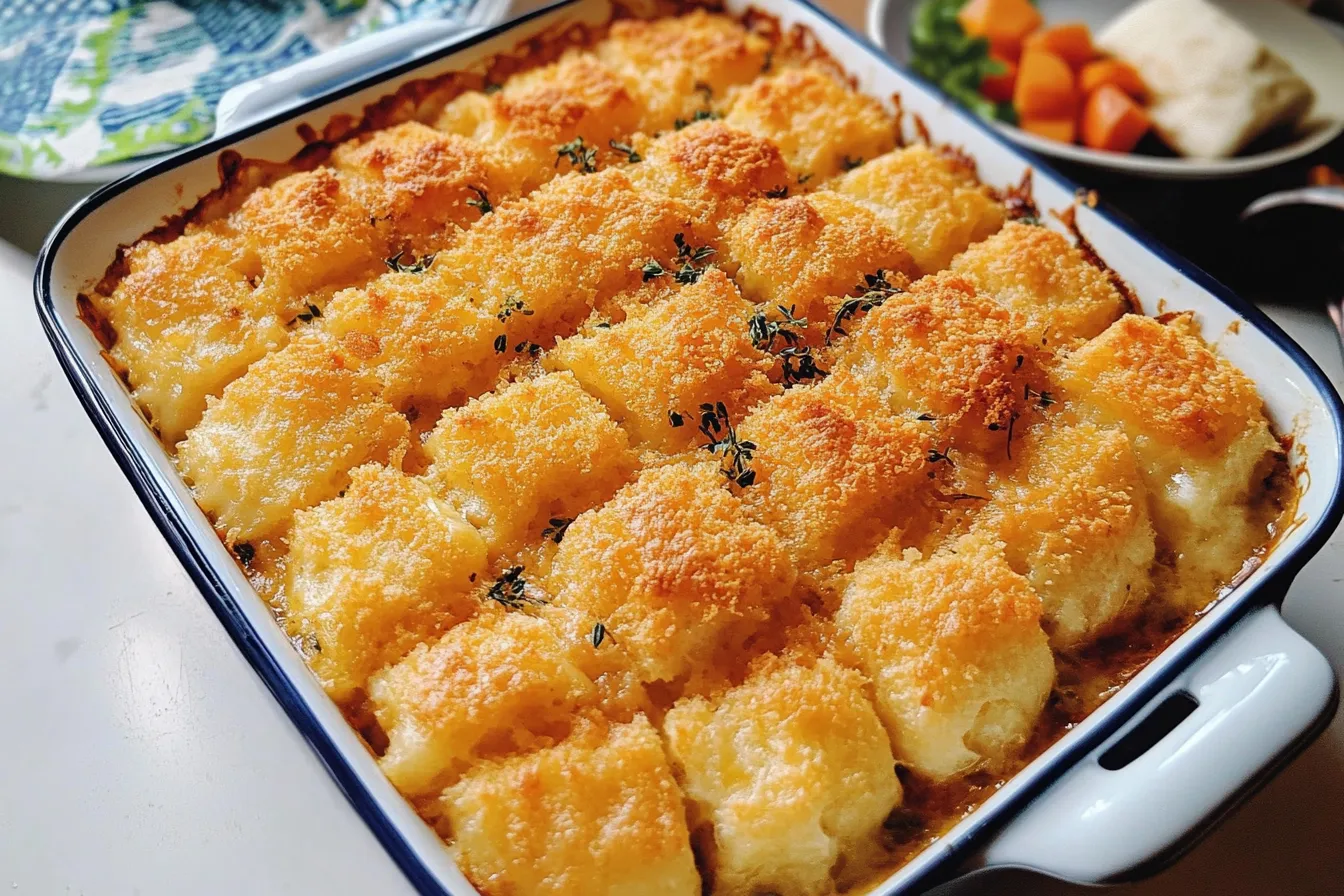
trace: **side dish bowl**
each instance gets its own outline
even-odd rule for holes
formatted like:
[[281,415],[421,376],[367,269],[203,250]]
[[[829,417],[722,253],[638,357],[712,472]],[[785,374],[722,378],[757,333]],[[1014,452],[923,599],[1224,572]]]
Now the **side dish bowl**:
[[[982,179],[999,187],[1018,183],[1033,169],[1035,199],[1042,209],[1076,208],[1078,231],[1135,291],[1146,313],[1192,309],[1208,339],[1256,382],[1277,431],[1293,435],[1290,459],[1301,493],[1296,520],[1266,557],[1199,620],[1105,703],[937,841],[872,889],[885,896],[919,890],[978,869],[1015,866],[1087,883],[1113,882],[1154,870],[1176,855],[1309,742],[1329,721],[1338,700],[1335,679],[1325,657],[1283,622],[1277,608],[1294,576],[1327,539],[1343,515],[1344,406],[1318,367],[1267,317],[1100,205],[1078,200],[1074,186],[1035,162],[806,0],[755,0],[749,5],[780,20],[785,30],[801,26],[847,67],[861,90],[881,99],[898,95],[902,111],[937,141],[961,147],[977,161]],[[338,70],[287,107],[160,162],[100,190],[69,213],[49,238],[38,262],[35,290],[39,314],[67,375],[92,419],[156,523],[228,631],[413,885],[422,893],[464,896],[474,892],[436,835],[388,782],[363,744],[322,689],[217,536],[80,316],[78,295],[100,279],[117,251],[220,184],[221,156],[289,160],[335,115],[353,115],[412,81],[450,72],[569,23],[602,24],[612,14],[608,0],[563,0],[503,25],[396,54],[392,62],[357,53],[337,61],[357,69],[345,82]],[[728,12],[743,13],[748,0],[728,0]]]

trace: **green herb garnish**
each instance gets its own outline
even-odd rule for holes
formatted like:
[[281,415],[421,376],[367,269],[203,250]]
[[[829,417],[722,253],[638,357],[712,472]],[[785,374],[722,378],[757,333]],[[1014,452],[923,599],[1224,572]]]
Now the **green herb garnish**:
[[613,150],[625,154],[629,163],[634,164],[643,161],[643,157],[629,144],[619,142],[615,140],[610,140],[609,144]]
[[591,634],[591,643],[594,648],[598,648],[610,636],[603,622],[599,621],[594,624]]
[[703,448],[721,458],[721,471],[727,479],[740,487],[748,487],[755,482],[755,472],[749,466],[757,446],[751,441],[741,440],[732,424],[725,406],[722,402],[700,404],[701,418],[699,430],[709,441]]
[[249,543],[245,542],[240,542],[234,546],[233,552],[239,561],[245,566],[249,566],[255,558],[256,554],[255,548]]
[[722,119],[722,113],[707,109],[696,110],[690,119],[677,118],[674,122],[674,128],[679,131],[690,125],[701,121]]
[[642,280],[646,282],[660,276],[671,273],[677,282],[687,286],[698,281],[708,266],[707,259],[716,252],[711,246],[691,247],[682,233],[677,233],[674,238],[678,251],[675,261],[680,264],[676,270],[670,270],[654,259],[642,265]]
[[527,308],[522,298],[515,296],[511,296],[504,301],[500,310],[496,316],[502,323],[515,313],[525,316],[530,316],[534,314],[534,310]]
[[779,304],[777,308],[783,319],[773,320],[769,318],[764,310],[756,310],[748,320],[748,332],[754,347],[759,351],[768,352],[772,351],[777,339],[781,340],[788,346],[796,346],[801,338],[798,331],[808,328],[808,319],[796,317],[794,313],[796,306],[785,307]]
[[574,520],[573,518],[559,517],[549,519],[549,525],[543,529],[541,534],[542,538],[550,540],[557,544],[562,541],[570,525]]
[[592,173],[596,171],[597,148],[587,146],[582,136],[578,136],[573,140],[559,146],[555,149],[557,156],[555,164],[557,168],[562,159],[567,159],[571,166],[571,170],[577,169],[583,173]]
[[485,190],[478,187],[469,185],[468,189],[475,193],[477,198],[465,200],[468,206],[477,208],[483,216],[493,211],[493,207]]
[[486,598],[494,601],[507,609],[516,610],[532,606],[541,606],[547,603],[544,599],[527,594],[527,584],[523,576],[524,566],[514,566],[504,571],[498,579],[487,589]]
[[436,253],[431,253],[410,261],[403,261],[407,254],[404,250],[389,258],[385,259],[385,264],[391,271],[406,273],[422,273],[428,270],[435,260]]
[[322,317],[322,311],[318,306],[308,303],[305,311],[298,313],[294,319],[290,321],[291,326],[298,321],[309,322]]
[[879,269],[875,274],[865,275],[864,283],[857,285],[854,290],[859,294],[845,300],[837,310],[834,320],[825,337],[826,344],[830,345],[835,335],[849,335],[843,325],[861,313],[866,313],[879,306],[892,296],[905,291],[900,287],[894,286],[887,280],[887,271]]

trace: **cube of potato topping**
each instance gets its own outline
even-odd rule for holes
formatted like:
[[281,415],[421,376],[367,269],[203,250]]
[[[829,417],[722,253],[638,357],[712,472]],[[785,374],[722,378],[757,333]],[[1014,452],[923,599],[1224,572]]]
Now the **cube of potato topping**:
[[639,130],[651,134],[674,128],[678,122],[689,122],[719,107],[733,86],[750,82],[763,70],[770,48],[768,41],[730,17],[697,9],[686,15],[655,20],[625,19],[614,22],[606,39],[598,43],[593,52],[605,63],[617,71],[640,100],[644,111]]
[[379,763],[384,772],[405,794],[426,795],[437,793],[485,756],[518,752],[567,734],[575,710],[598,699],[594,684],[578,665],[594,648],[579,638],[564,639],[542,619],[524,612],[487,607],[481,614],[448,630],[439,640],[420,645],[402,660],[374,676],[369,689],[377,719],[389,738],[389,747]]
[[1148,507],[1148,494],[1129,439],[1119,427],[1101,427],[1088,423],[1069,426],[1049,422],[1024,432],[1009,468],[1000,474],[978,522],[1004,544],[1008,564],[1025,577],[1043,601],[1044,625],[1056,649],[1073,649],[1087,644],[1148,600],[1152,585],[1150,574],[1155,555],[1155,538]]
[[826,298],[846,295],[864,284],[865,276],[884,272],[893,285],[905,286],[919,272],[893,228],[877,212],[854,199],[824,190],[809,195],[758,201],[728,227],[724,235],[724,263],[730,267],[737,264],[736,279],[748,301],[793,309],[796,316],[807,317],[818,331],[824,331],[834,313]]
[[921,144],[898,149],[880,156],[842,176],[829,186],[837,192],[872,203],[883,210],[922,273],[935,273],[947,267],[955,254],[993,234],[1004,224],[1005,210],[962,161]]
[[1000,769],[1016,757],[1031,735],[1054,683],[1054,658],[1040,624],[1042,604],[1025,579],[1009,568],[996,545],[965,537],[954,548],[920,560],[877,556],[857,565],[835,619],[875,686],[878,710],[891,735],[897,761],[934,780],[946,780],[979,768]]
[[240,240],[215,232],[199,232],[163,244],[142,240],[125,254],[128,271],[109,296],[94,295],[94,302],[118,336],[110,355],[127,369],[135,400],[144,408],[165,444],[175,446],[204,413],[208,396],[216,396],[252,363],[288,341],[286,328],[288,300],[256,290],[252,282],[260,270],[260,258]]
[[1190,316],[1175,317],[1167,325],[1147,317],[1126,315],[1067,359],[1057,374],[1067,391],[1088,401],[1099,421],[1119,423],[1129,435],[1145,479],[1158,535],[1175,555],[1179,587],[1164,589],[1164,597],[1176,604],[1201,606],[1211,600],[1215,589],[1266,537],[1265,525],[1250,512],[1249,502],[1273,467],[1279,447],[1268,426],[1260,396],[1251,380],[1202,341]]
[[681,795],[656,732],[642,715],[629,724],[605,726],[597,724],[560,744],[517,758],[481,765],[443,793],[442,806],[454,833],[460,864],[471,882],[485,893],[537,896],[700,896],[701,884],[692,855]]
[[[637,130],[643,107],[616,74],[592,54],[571,51],[556,62],[514,75],[494,94],[470,92],[457,97],[446,106],[435,125],[441,130],[464,137],[481,146],[506,195],[525,195],[557,175],[573,170],[592,171],[601,164],[620,158],[608,142],[627,138]],[[575,146],[577,163],[556,153],[564,145]],[[591,149],[597,154],[585,161],[585,152]]]
[[819,67],[790,68],[757,79],[736,95],[724,119],[729,124],[770,140],[780,149],[795,175],[822,181],[890,151],[896,144],[898,122],[877,100],[859,93]]
[[289,537],[290,547],[285,594],[291,622],[302,635],[316,640],[310,664],[334,699],[341,700],[365,684],[371,674],[405,656],[413,647],[474,613],[480,604],[470,593],[486,569],[486,546],[479,533],[422,481],[385,466],[369,465],[355,469],[345,494],[297,514]]
[[571,518],[609,498],[632,474],[638,464],[624,431],[608,416],[599,401],[583,391],[571,373],[558,371],[533,380],[515,382],[445,414],[424,445],[434,463],[427,475],[435,490],[456,506],[472,524],[481,530],[493,558],[517,549],[528,539],[537,539],[551,517]]
[[931,485],[926,476],[934,426],[892,412],[841,373],[813,386],[795,386],[782,396],[759,406],[739,426],[739,436],[755,445],[751,465],[756,481],[740,495],[752,518],[773,528],[793,553],[801,570],[814,570],[838,559],[852,560],[871,549],[911,507],[919,490]]
[[720,651],[734,649],[770,618],[771,608],[788,595],[796,574],[782,543],[770,529],[751,521],[742,505],[725,487],[723,476],[714,463],[678,464],[647,469],[607,504],[581,516],[570,525],[556,553],[545,587],[557,605],[578,608],[603,623],[644,681],[670,681],[711,667]]
[[1104,271],[1090,261],[1060,233],[1042,226],[1011,222],[996,234],[964,251],[952,262],[951,271],[972,283],[978,292],[991,297],[1020,316],[1025,330],[1065,345],[1095,337],[1128,310],[1128,303],[1111,282]]
[[745,682],[711,699],[693,697],[680,700],[668,713],[663,724],[668,747],[688,796],[696,803],[699,815],[712,824],[715,846],[715,892],[728,896],[746,896],[764,892],[808,896],[832,892],[831,872],[839,860],[872,851],[874,835],[902,796],[886,731],[864,690],[868,684],[861,674],[826,657],[769,657],[757,666]]
[[[548,366],[570,370],[586,390],[599,398],[637,442],[669,453],[688,448],[701,438],[692,420],[700,404],[722,401],[736,420],[761,400],[781,391],[767,379],[774,362],[763,352],[753,347],[748,325],[754,309],[720,270],[710,268],[696,283],[673,289],[665,298],[630,309],[626,321],[561,341],[545,360]],[[685,416],[680,426],[672,422]]]
[[230,544],[283,531],[297,511],[334,497],[350,483],[350,470],[366,462],[398,463],[405,450],[409,423],[381,398],[377,377],[360,367],[360,359],[325,333],[314,331],[298,336],[283,349],[255,362],[244,375],[225,388],[219,398],[210,398],[201,421],[178,447],[178,466],[191,483],[198,504],[212,516]]

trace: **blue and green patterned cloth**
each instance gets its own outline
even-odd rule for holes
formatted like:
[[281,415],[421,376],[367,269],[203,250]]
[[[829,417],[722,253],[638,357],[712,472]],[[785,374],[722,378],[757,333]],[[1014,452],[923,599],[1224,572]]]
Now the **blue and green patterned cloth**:
[[0,0],[0,172],[40,180],[166,151],[202,140],[213,132],[216,104],[227,89],[388,25],[427,15],[463,19],[481,0]]

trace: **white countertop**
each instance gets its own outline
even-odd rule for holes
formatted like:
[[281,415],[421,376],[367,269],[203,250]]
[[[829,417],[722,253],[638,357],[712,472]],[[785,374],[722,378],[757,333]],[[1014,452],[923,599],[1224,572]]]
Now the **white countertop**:
[[[411,893],[406,883],[232,643],[162,539],[80,408],[40,329],[31,298],[32,257],[0,241],[0,528],[0,750],[0,893],[64,894]],[[1175,869],[1124,891],[1142,896],[1324,894],[1344,893],[1344,719],[1341,715],[1319,741]],[[1304,571],[1287,602],[1286,616],[1344,671],[1344,534],[1339,533]],[[1344,381],[1339,349],[1323,313],[1278,308],[1271,312],[1324,366],[1338,387]],[[27,243],[50,224],[51,213],[37,213],[0,179],[1,234]],[[1079,889],[1024,876],[989,878],[975,892],[1084,893]]]

